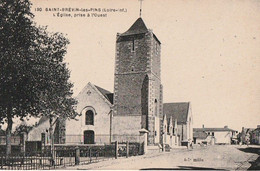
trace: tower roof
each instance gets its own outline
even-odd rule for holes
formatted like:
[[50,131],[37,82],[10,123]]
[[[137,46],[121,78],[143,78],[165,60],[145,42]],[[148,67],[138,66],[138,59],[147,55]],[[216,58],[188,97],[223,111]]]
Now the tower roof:
[[139,18],[138,18],[132,26],[125,32],[121,34],[123,36],[135,34],[138,34],[147,32],[148,30],[144,22],[141,17]]

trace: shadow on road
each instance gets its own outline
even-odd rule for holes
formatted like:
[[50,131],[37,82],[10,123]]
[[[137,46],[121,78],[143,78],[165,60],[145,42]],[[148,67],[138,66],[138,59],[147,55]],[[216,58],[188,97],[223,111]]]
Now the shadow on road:
[[[248,153],[254,153],[260,155],[260,151],[260,147],[256,148],[257,147],[250,147],[246,148],[238,148],[238,150]],[[260,156],[254,161],[252,162],[248,162],[252,165],[247,169],[250,170],[260,170]]]
[[260,155],[260,146],[259,148],[253,147],[248,147],[246,148],[238,148],[238,150],[248,153],[254,153]]
[[260,156],[253,162],[248,162],[252,165],[247,169],[250,170],[260,170]]
[[186,166],[179,166],[175,168],[149,168],[139,169],[142,170],[224,170],[222,169],[216,169],[212,168],[200,167]]

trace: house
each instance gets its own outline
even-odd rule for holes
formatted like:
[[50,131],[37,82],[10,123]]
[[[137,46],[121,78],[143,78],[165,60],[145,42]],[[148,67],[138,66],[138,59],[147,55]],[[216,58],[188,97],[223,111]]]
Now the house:
[[205,132],[197,131],[193,131],[193,143],[196,144],[206,144],[210,143],[207,138],[208,136],[209,135]]
[[239,139],[240,137],[240,141],[242,144],[246,144],[250,143],[250,142],[252,135],[251,137],[252,132],[256,129],[254,128],[246,128],[242,127],[242,131],[241,131],[240,135]]
[[250,143],[252,144],[256,144],[260,145],[260,125],[257,125],[257,128],[252,131],[251,134]]
[[[204,135],[206,134],[207,136],[205,140],[202,140],[202,141],[206,141],[207,143],[214,144],[231,144],[232,138],[234,138],[236,136],[236,132],[238,132],[234,130],[229,128],[226,126],[223,128],[205,128],[204,126],[201,128],[194,128],[193,130],[195,137],[193,137],[194,142],[201,142],[196,140],[200,140],[197,138],[198,135],[202,135],[205,137]],[[200,136],[200,139],[202,138],[202,136]]]
[[256,144],[260,144],[260,125],[257,125],[257,128],[246,128],[242,127],[242,130],[240,134],[239,132],[239,138],[241,143],[244,144],[249,144],[247,143]]
[[[47,135],[49,134],[49,126],[50,128],[49,120],[47,116],[42,116],[35,127],[32,128],[32,130],[30,130],[27,136],[27,141],[41,141],[41,134],[44,133]],[[55,124],[54,127],[56,128]]]
[[170,132],[174,131],[173,132],[173,133],[176,137],[176,141],[175,142],[179,145],[183,144],[184,146],[186,143],[187,142],[191,142],[193,138],[193,118],[191,110],[191,106],[190,102],[181,102],[177,103],[164,103],[163,106],[163,113],[165,116],[165,120],[166,120],[170,121],[168,125],[174,125],[174,127],[170,127]]

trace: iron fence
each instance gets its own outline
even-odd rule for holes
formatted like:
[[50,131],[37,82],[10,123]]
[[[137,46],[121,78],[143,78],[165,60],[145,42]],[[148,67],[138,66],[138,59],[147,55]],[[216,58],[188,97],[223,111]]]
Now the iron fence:
[[[11,155],[7,156],[5,154],[5,149],[3,145],[0,151],[0,169],[17,170],[39,170],[54,169],[69,166],[81,164],[87,164],[101,161],[105,160],[109,158],[126,157],[139,155],[143,154],[144,142],[143,137],[138,135],[115,135],[111,136],[107,135],[94,135],[94,141],[86,139],[83,135],[66,135],[66,144],[54,144],[53,155],[52,153],[50,144],[43,143],[43,141],[35,142],[27,142],[16,146],[12,145],[12,150]],[[72,142],[67,142],[69,136],[71,140],[75,140]],[[85,144],[85,142],[93,142],[90,144]],[[25,150],[25,152],[20,152]]]
[[[61,167],[72,166],[78,164],[87,164],[91,163],[105,160],[109,158],[115,158],[115,145],[91,146],[87,145],[77,146],[65,146],[59,145],[61,146],[55,146],[54,155],[51,154],[50,146],[46,146],[44,150],[38,151],[32,151],[25,153],[14,153],[9,156],[6,156],[5,153],[1,153],[0,160],[0,169],[5,170],[5,169],[10,170],[34,170],[41,169],[39,170],[53,169]],[[76,162],[78,157],[78,163]],[[78,151],[78,156],[77,154]]]
[[118,156],[121,157],[128,156],[126,157],[130,156],[134,156],[141,155],[143,154],[143,145],[145,144],[141,143],[132,143],[130,142],[128,146],[126,144],[128,143],[120,143],[118,146]]
[[35,170],[40,169],[42,170],[47,169],[51,169],[52,167],[51,153],[48,151],[41,151],[41,152],[21,153],[16,153],[18,154],[12,153],[11,155],[7,156],[3,152],[1,155],[1,169],[14,170]]

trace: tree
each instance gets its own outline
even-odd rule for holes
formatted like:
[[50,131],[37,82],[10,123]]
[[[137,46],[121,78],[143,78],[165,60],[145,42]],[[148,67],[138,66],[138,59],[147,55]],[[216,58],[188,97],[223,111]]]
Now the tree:
[[14,116],[22,118],[29,116],[38,116],[45,115],[50,117],[51,119],[55,116],[59,116],[68,117],[76,115],[74,108],[77,102],[72,97],[72,90],[73,84],[69,82],[70,72],[67,67],[64,58],[69,40],[61,33],[51,33],[47,31],[47,27],[38,27],[32,20],[34,16],[30,11],[31,3],[27,0],[19,0],[7,1],[0,0],[0,115],[0,122],[7,122],[6,137],[6,153],[8,156],[11,152],[11,134]]
[[22,135],[20,134],[24,132],[27,133],[33,128],[33,126],[22,123],[22,124],[19,125],[15,128],[14,135]]

